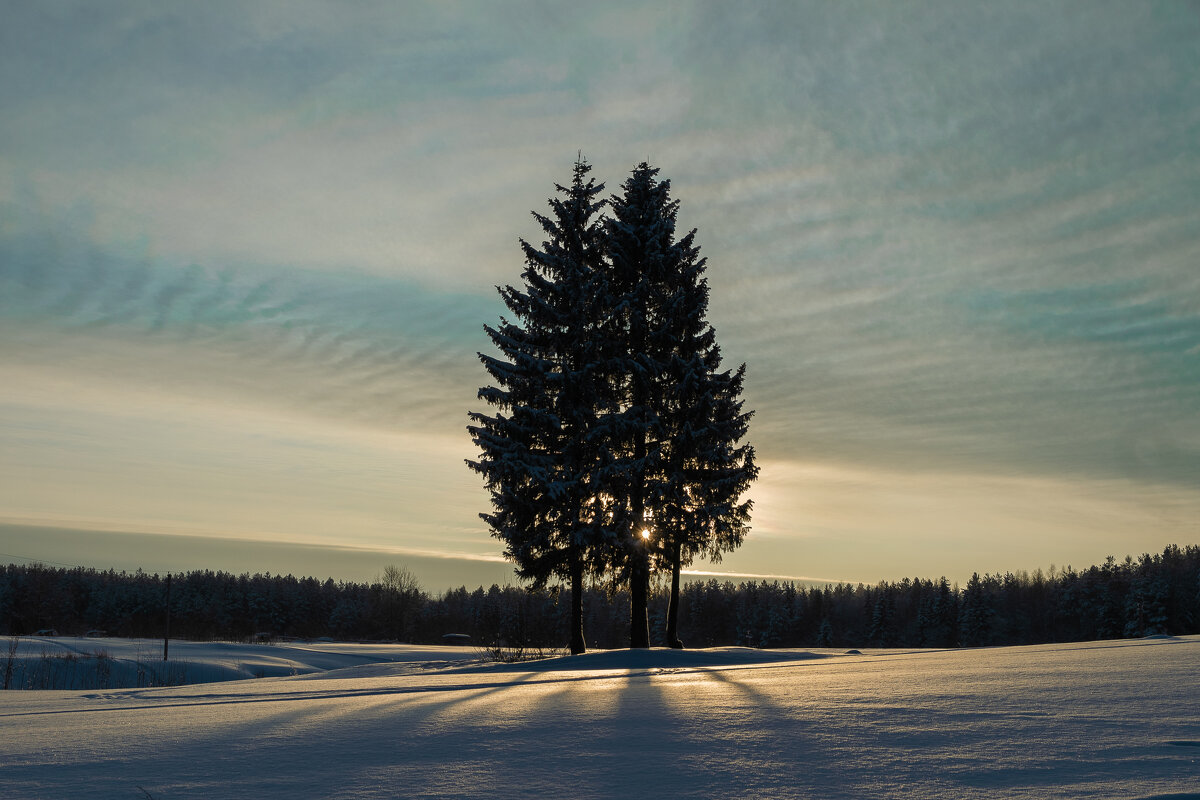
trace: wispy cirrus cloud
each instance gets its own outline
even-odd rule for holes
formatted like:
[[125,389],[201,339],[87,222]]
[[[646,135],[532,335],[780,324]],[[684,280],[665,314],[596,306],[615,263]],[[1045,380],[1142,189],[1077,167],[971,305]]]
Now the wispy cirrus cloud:
[[[632,164],[647,158],[674,181],[682,228],[698,227],[712,287],[711,314],[729,362],[748,361],[754,444],[774,472],[760,482],[756,537],[729,562],[746,575],[769,575],[806,547],[805,571],[850,576],[854,541],[883,545],[936,522],[940,532],[921,546],[942,553],[959,518],[982,531],[962,547],[977,555],[1005,524],[1022,525],[1003,505],[1029,504],[1072,545],[1147,521],[1134,549],[1184,518],[1200,472],[1200,236],[1192,219],[1200,201],[1199,17],[1180,4],[927,3],[896,8],[804,3],[561,6],[547,3],[423,5],[398,11],[391,3],[210,4],[184,8],[133,3],[13,5],[0,34],[0,227],[0,368],[21,381],[8,396],[6,434],[27,445],[58,414],[83,426],[65,441],[44,433],[43,454],[101,441],[138,451],[141,477],[165,454],[121,424],[119,406],[138,407],[187,459],[224,468],[281,499],[287,488],[204,448],[203,440],[235,444],[272,414],[288,421],[274,438],[299,437],[300,417],[353,436],[430,434],[403,468],[408,509],[438,480],[455,488],[435,498],[454,535],[487,543],[472,517],[487,499],[460,471],[463,412],[474,404],[482,326],[502,311],[490,286],[520,279],[518,236],[537,237],[531,218],[581,149],[614,191]],[[301,477],[311,518],[333,519],[360,495],[346,482],[320,504],[319,479]],[[358,515],[354,525],[380,533],[390,487],[382,468],[369,470],[375,522]],[[395,452],[346,440],[339,464],[384,464]],[[266,523],[235,479],[217,493],[237,501],[250,528]],[[1097,511],[1076,524],[1052,509],[1056,490]],[[334,445],[326,440],[314,452],[258,442],[275,468]],[[807,501],[806,481],[838,498],[839,523]],[[937,521],[939,479],[961,475],[951,492],[956,519]],[[431,509],[414,527],[426,550],[441,510]],[[888,512],[855,512],[881,496]],[[832,464],[854,479],[822,479]],[[171,434],[193,422],[206,436]]]
[[66,366],[100,376],[149,379],[190,394],[198,386],[218,397],[227,391],[267,405],[296,405],[311,412],[387,427],[419,427],[451,413],[465,419],[466,404],[473,401],[472,383],[481,377],[472,355],[482,342],[481,325],[496,313],[497,302],[485,295],[431,289],[412,280],[359,273],[310,272],[259,266],[213,268],[199,265],[177,266],[143,251],[111,252],[68,233],[74,226],[64,225],[61,233],[44,230],[0,236],[0,323],[7,331],[0,359],[52,368]]

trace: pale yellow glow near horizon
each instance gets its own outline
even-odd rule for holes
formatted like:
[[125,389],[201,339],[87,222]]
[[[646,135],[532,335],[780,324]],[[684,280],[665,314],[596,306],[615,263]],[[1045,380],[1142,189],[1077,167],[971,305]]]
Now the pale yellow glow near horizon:
[[462,462],[473,453],[466,433],[400,429],[387,431],[235,403],[220,403],[104,384],[83,384],[31,370],[4,370],[0,378],[21,377],[10,396],[25,408],[29,426],[39,428],[39,441],[27,444],[20,439],[7,443],[0,464],[4,485],[0,515],[8,521],[118,531],[198,535],[249,540],[365,547],[476,558],[495,548],[477,514],[464,499],[480,492],[480,484]]
[[727,557],[722,566],[746,568],[743,551],[760,551],[767,564],[791,552],[796,569],[807,573],[817,563],[822,572],[870,582],[907,576],[945,574],[958,581],[975,572],[998,572],[1070,564],[1081,568],[1104,561],[1104,557],[1160,551],[1166,544],[1195,542],[1200,534],[1200,499],[1184,487],[1142,483],[1126,479],[1101,479],[888,470],[844,464],[771,460],[760,462],[761,478],[750,491],[755,503],[751,534],[742,549]]
[[[16,378],[9,399],[30,409],[29,425],[42,427],[37,445],[9,441],[0,462],[3,490],[0,521],[114,531],[198,535],[217,539],[327,546],[414,556],[503,563],[500,546],[477,515],[488,508],[487,492],[462,461],[475,455],[468,436],[457,424],[444,429],[386,430],[245,404],[219,403],[152,389],[74,382],[50,371],[5,368],[0,378]],[[973,572],[998,572],[1070,564],[1082,566],[1199,539],[1200,501],[1185,489],[1123,480],[912,471],[776,458],[760,458],[761,476],[749,493],[755,502],[749,537],[715,569],[698,560],[686,573],[696,577],[767,579],[814,575],[867,583],[920,575],[964,581]]]

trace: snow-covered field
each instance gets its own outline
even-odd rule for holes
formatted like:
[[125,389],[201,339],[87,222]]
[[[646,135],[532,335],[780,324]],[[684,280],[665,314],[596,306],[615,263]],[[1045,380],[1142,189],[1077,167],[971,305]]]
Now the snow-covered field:
[[4,671],[10,642],[17,641],[11,685],[16,688],[91,689],[163,686],[300,675],[380,662],[428,662],[425,666],[448,659],[456,661],[479,658],[472,648],[313,642],[281,644],[251,644],[170,640],[165,663],[162,640],[76,637],[21,637],[14,640],[0,637],[0,674]]
[[472,664],[473,649],[328,644],[281,647],[172,644],[172,654],[200,670],[201,656],[227,665],[269,665],[285,676],[161,688],[0,692],[0,798],[173,798],[614,797],[905,798],[1200,798],[1200,637],[956,651],[865,651],[863,655],[731,648],[696,651],[611,651],[520,665]]

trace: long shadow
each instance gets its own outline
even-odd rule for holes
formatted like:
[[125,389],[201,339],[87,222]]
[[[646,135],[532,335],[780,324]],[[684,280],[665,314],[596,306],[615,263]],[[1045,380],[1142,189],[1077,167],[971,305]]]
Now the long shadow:
[[[1194,637],[1170,637],[1166,638],[1149,638],[1133,640],[1117,640],[1109,641],[1099,644],[1087,644],[1081,643],[1082,646],[1071,646],[1067,644],[1057,647],[1046,647],[1042,645],[1044,652],[1082,651],[1127,648],[1132,647],[1191,645],[1200,645],[1200,638]],[[1039,647],[1039,645],[1029,645],[1029,647]]]
[[[259,781],[288,786],[285,796],[336,796],[345,786],[347,771],[372,773],[393,770],[409,773],[409,779],[428,777],[458,758],[486,747],[491,736],[485,723],[480,733],[471,712],[487,717],[490,712],[478,705],[482,699],[515,690],[533,681],[537,673],[523,673],[501,682],[416,687],[407,692],[401,687],[347,691],[288,693],[286,697],[225,698],[219,702],[142,704],[101,710],[135,712],[135,716],[111,726],[121,735],[110,738],[94,734],[70,737],[83,745],[77,755],[54,768],[55,780],[67,797],[90,785],[93,796],[133,795],[134,782],[157,796],[230,796],[229,780],[241,780],[240,787]],[[20,786],[20,781],[44,782],[46,768],[34,754],[6,768],[5,785]],[[264,709],[235,712],[142,717],[138,711],[185,708],[257,705]],[[288,704],[274,711],[260,705],[279,701]],[[136,776],[124,785],[113,774]],[[244,796],[256,794],[248,787]]]
[[[146,703],[141,705],[119,705],[95,708],[61,709],[0,713],[0,718],[32,716],[85,714],[131,711],[135,710],[293,702],[297,702],[395,695],[415,695],[427,693],[470,691],[482,689],[500,690],[518,684],[566,684],[600,680],[612,676],[602,675],[572,675],[534,680],[530,677],[539,673],[516,673],[513,679],[501,682],[448,684],[411,687],[378,687],[350,690],[345,689],[325,691],[285,692],[254,696],[239,694],[214,695],[210,694],[180,695],[172,693],[171,698],[177,702]],[[129,698],[147,701],[151,699],[149,691],[130,689],[84,695],[86,699],[110,701]],[[169,686],[151,690],[155,693],[173,692]]]
[[[665,773],[670,780],[670,794],[685,797],[686,776],[675,774],[680,755],[690,749],[689,740],[676,731],[686,720],[677,719],[658,682],[663,670],[656,668],[629,670],[608,669],[563,680],[536,679],[529,684],[547,689],[523,698],[512,698],[521,703],[510,717],[520,719],[527,743],[530,731],[543,733],[532,737],[537,743],[536,751],[512,745],[502,737],[491,736],[478,747],[488,759],[474,766],[487,772],[497,787],[521,787],[520,796],[593,797],[641,797],[661,782]],[[548,764],[563,765],[559,770],[546,770]]]
[[[319,729],[316,738],[330,735],[344,724],[353,726],[361,716],[371,714],[409,698],[421,701],[415,704],[404,702],[402,711],[409,714],[419,709],[424,720],[433,721],[450,709],[466,704],[473,704],[486,697],[523,684],[529,676],[517,675],[510,683],[470,686],[446,687],[434,692],[369,691],[316,695],[307,702],[301,701],[297,707],[263,715],[251,722],[243,721],[231,728],[215,730],[209,738],[217,748],[235,741],[256,742],[264,735],[285,731],[284,741],[301,739],[314,729]],[[331,702],[343,699],[360,699],[368,702],[347,709],[343,703]],[[191,708],[201,704],[186,704]]]
[[[793,731],[786,742],[771,739],[778,726],[763,713],[782,718],[787,714],[765,695],[724,677],[725,670],[784,668],[782,663],[741,668],[711,667],[646,669],[602,676],[609,685],[594,684],[602,694],[581,700],[578,692],[564,690],[569,707],[561,709],[578,728],[576,736],[547,752],[570,763],[570,775],[557,789],[558,796],[642,796],[660,786],[673,797],[710,797],[726,794],[744,796],[748,787],[756,787],[749,795],[768,797],[794,796],[792,788],[812,766],[799,765],[788,756],[788,747],[802,745],[805,756],[811,757],[815,744],[810,737],[798,738]],[[741,696],[745,702],[730,703],[730,693]]]
[[[780,776],[787,776],[785,785],[792,796],[799,789],[803,796],[819,796],[831,787],[844,784],[847,778],[837,766],[842,755],[831,744],[829,738],[821,728],[822,720],[813,717],[811,707],[806,715],[803,709],[790,707],[772,695],[759,690],[748,679],[761,674],[757,666],[709,670],[706,677],[741,700],[740,711],[726,726],[732,748],[738,751],[737,762],[744,776],[740,782],[745,792],[770,797],[781,791]],[[794,669],[804,664],[775,667],[781,674],[777,680],[793,687],[803,681],[803,672]]]

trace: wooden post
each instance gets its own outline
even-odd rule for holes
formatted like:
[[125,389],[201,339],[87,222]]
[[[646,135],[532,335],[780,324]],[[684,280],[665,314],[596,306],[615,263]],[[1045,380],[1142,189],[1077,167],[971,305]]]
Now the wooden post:
[[165,624],[164,637],[163,661],[166,662],[168,659],[169,637],[170,629],[170,604],[171,582],[171,575],[168,571],[166,578]]

